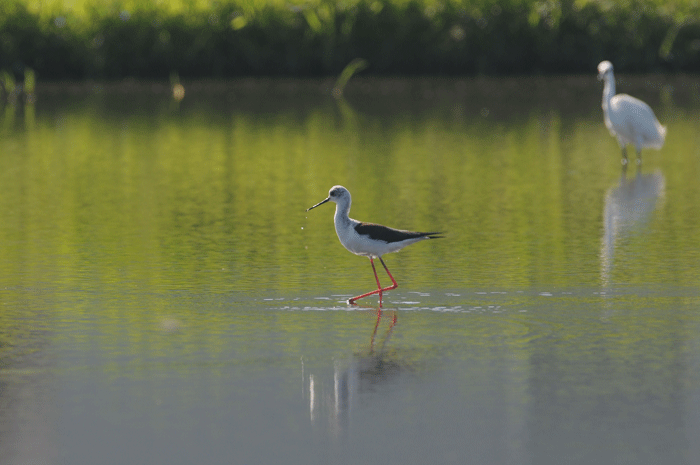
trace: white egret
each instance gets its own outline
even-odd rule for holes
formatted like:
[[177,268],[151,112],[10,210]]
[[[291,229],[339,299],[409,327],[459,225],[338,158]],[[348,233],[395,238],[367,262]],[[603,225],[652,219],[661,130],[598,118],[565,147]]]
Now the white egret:
[[666,132],[666,128],[659,123],[652,110],[645,102],[626,94],[615,94],[615,80],[613,72],[613,64],[609,61],[603,61],[598,66],[598,79],[604,81],[604,86],[602,104],[605,124],[612,135],[616,137],[621,148],[623,157],[622,163],[626,165],[628,161],[627,157],[626,144],[632,144],[636,148],[637,164],[641,164],[641,149],[646,148],[661,149],[664,143]]

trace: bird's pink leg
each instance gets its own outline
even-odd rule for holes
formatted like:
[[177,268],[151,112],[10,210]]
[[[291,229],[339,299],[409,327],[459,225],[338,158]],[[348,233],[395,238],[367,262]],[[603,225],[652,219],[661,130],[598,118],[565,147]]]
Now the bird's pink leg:
[[398,286],[397,282],[395,280],[389,271],[382,258],[380,257],[379,256],[380,261],[384,267],[388,275],[392,281],[393,285],[389,287],[382,289],[382,291],[392,290],[397,288]]
[[377,285],[380,294],[381,296],[381,285],[378,276],[376,272],[376,269],[372,258],[370,257],[371,264],[373,269],[373,271]]
[[370,256],[370,261],[372,266],[375,277],[377,283],[378,289],[352,298],[348,300],[348,303],[353,304],[355,304],[356,301],[365,297],[379,293],[381,298],[382,287],[381,289],[381,287],[372,258]]
[[376,272],[376,269],[373,262],[373,260],[370,256],[371,263],[375,277],[377,283],[378,289],[349,299],[347,303],[354,304],[358,300],[375,294],[379,294],[380,302],[382,298],[382,292],[395,289],[399,286],[398,285],[386,266],[381,257],[379,258],[393,284],[386,288],[382,288]]

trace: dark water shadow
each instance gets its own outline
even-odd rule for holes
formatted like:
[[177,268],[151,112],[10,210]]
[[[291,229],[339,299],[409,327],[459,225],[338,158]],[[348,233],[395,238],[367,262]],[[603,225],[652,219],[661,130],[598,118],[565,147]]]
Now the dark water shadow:
[[635,175],[628,175],[625,165],[618,183],[610,187],[606,193],[603,214],[603,221],[604,229],[602,239],[600,256],[601,264],[601,281],[604,287],[610,284],[611,272],[614,266],[616,247],[621,238],[644,232],[665,195],[665,177],[659,170],[648,174],[642,174],[641,167],[637,167]]

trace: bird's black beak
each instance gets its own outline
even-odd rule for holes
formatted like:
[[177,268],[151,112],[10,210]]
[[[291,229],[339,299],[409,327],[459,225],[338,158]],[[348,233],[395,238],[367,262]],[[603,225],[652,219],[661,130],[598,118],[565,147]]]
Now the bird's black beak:
[[317,207],[329,201],[330,201],[330,197],[326,198],[326,199],[311,207],[306,210],[307,212],[312,209]]
[[598,80],[601,81],[603,80],[604,75],[601,73],[599,73],[597,77]]

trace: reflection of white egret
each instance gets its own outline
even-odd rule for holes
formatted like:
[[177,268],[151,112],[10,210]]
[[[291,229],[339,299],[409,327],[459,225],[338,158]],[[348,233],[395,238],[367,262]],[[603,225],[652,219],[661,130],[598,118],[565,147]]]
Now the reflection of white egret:
[[642,230],[650,220],[660,198],[663,198],[665,190],[665,178],[661,172],[656,172],[644,175],[639,173],[633,178],[629,179],[623,174],[618,185],[611,187],[606,194],[603,217],[604,225],[604,231],[601,250],[601,272],[603,283],[608,284],[612,267],[616,240],[621,237]]
[[605,124],[612,135],[616,137],[621,148],[623,156],[622,163],[627,164],[626,144],[631,144],[635,147],[637,158],[637,164],[641,163],[641,149],[646,148],[661,149],[664,143],[666,132],[666,128],[660,124],[650,107],[644,102],[626,94],[615,94],[615,81],[612,62],[604,61],[598,65],[598,79],[604,81],[602,106],[604,113]]

